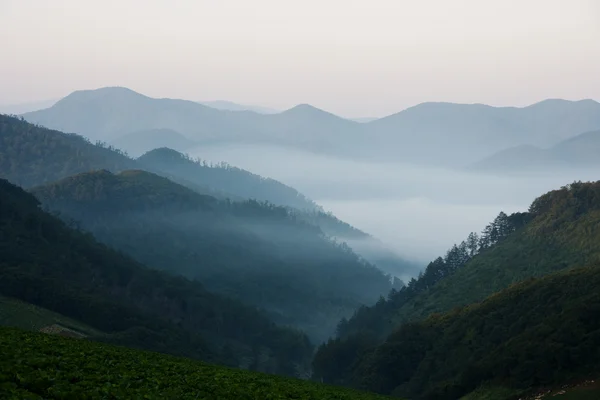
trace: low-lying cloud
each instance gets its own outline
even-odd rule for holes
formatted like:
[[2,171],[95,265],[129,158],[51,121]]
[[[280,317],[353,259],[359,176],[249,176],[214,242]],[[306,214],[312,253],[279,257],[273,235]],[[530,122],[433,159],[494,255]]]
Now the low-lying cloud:
[[462,171],[403,164],[400,160],[396,163],[359,162],[347,159],[336,158],[273,146],[233,146],[220,145],[199,147],[190,154],[212,162],[224,161],[266,177],[271,177],[291,186],[315,200],[327,210],[332,212],[339,218],[379,238],[400,254],[424,263],[446,252],[453,244],[461,241],[472,231],[480,232],[501,210],[507,213],[526,210],[537,196],[576,180],[595,180],[600,175],[593,171],[570,171],[560,174],[512,177],[469,173]]

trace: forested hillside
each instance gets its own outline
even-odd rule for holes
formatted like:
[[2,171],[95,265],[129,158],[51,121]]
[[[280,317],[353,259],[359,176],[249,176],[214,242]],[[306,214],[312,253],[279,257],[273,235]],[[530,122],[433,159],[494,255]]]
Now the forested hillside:
[[361,305],[375,302],[377,298],[391,289],[391,279],[378,269],[362,260],[345,245],[330,241],[317,226],[295,219],[285,208],[254,201],[237,202],[221,201],[209,196],[204,196],[159,176],[143,171],[128,171],[115,175],[106,170],[74,176],[46,186],[36,188],[32,191],[48,209],[59,212],[64,219],[80,221],[82,228],[92,232],[98,239],[127,253],[146,265],[199,280],[208,288],[266,309],[276,321],[302,328],[315,340],[323,340],[332,334],[337,321]]
[[[354,227],[336,218],[333,214],[324,212],[317,204],[294,189],[281,183],[223,163],[213,165],[167,148],[161,148],[150,151],[136,160],[145,169],[166,177],[200,193],[207,194],[220,198],[227,198],[234,200],[254,199],[260,202],[266,201],[275,205],[287,207],[292,218],[319,227],[323,233],[349,245],[355,252],[387,273],[397,276],[407,276],[415,273],[420,266],[402,258],[376,239]],[[395,286],[399,287],[400,281]]]
[[82,137],[74,134],[68,134],[36,126],[17,118],[0,114],[0,176],[20,186],[29,187],[51,182],[75,174],[97,169],[104,169],[117,171],[134,168],[137,163],[116,149],[93,144]]
[[481,386],[513,389],[514,393],[597,377],[599,366],[598,350],[600,343],[600,264],[558,273],[514,285],[482,302],[442,315],[436,314],[423,321],[403,325],[379,346],[365,351],[350,368],[351,386],[413,399],[455,400]]
[[161,175],[167,174],[202,187],[206,186],[231,195],[232,198],[252,199],[263,202],[267,201],[279,206],[287,206],[303,210],[318,210],[319,208],[314,202],[292,188],[272,179],[265,178],[247,171],[222,163],[214,165],[201,160],[196,160],[169,148],[160,148],[147,152],[136,160],[145,169]]
[[352,244],[352,248],[370,262],[379,266],[387,272],[398,276],[409,275],[418,267],[400,257],[368,235],[337,219],[332,215],[323,213],[318,205],[294,189],[281,183],[226,164],[212,165],[192,159],[174,150],[163,148],[151,151],[137,160],[133,160],[120,150],[101,142],[94,144],[79,136],[50,130],[30,124],[17,118],[0,115],[0,176],[27,188],[56,181],[78,173],[104,169],[115,173],[129,169],[144,169],[165,177],[199,193],[233,201],[255,200],[288,207],[288,211],[298,219],[317,226],[328,235]]
[[468,239],[428,265],[423,274],[399,291],[392,291],[386,299],[381,299],[374,307],[364,307],[356,311],[351,319],[341,321],[338,327],[338,336],[321,347],[315,359],[315,372],[328,381],[348,384],[352,380],[347,370],[357,359],[357,355],[369,348],[381,344],[392,330],[404,323],[422,320],[430,315],[483,300],[488,296],[513,284],[530,278],[542,276],[562,269],[588,265],[600,260],[600,250],[597,245],[600,233],[597,228],[600,221],[600,183],[576,183],[548,193],[534,200],[528,212],[509,215],[501,213],[493,223],[489,224],[481,235],[471,234]]
[[297,331],[278,327],[256,309],[206,291],[201,284],[145,267],[126,256],[98,243],[92,236],[71,229],[58,219],[41,210],[37,198],[4,180],[0,180],[0,295],[12,297],[50,310],[79,321],[102,332],[96,339],[238,366],[285,374],[296,374],[304,370],[312,351],[307,336]]

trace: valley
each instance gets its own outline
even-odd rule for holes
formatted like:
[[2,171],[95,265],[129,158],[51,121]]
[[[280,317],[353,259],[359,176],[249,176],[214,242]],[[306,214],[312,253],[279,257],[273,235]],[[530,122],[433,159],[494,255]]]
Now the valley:
[[600,102],[599,3],[589,0],[457,1],[278,1],[54,0],[0,0],[0,386],[0,400],[58,400],[185,399],[224,400],[588,400],[600,398]]

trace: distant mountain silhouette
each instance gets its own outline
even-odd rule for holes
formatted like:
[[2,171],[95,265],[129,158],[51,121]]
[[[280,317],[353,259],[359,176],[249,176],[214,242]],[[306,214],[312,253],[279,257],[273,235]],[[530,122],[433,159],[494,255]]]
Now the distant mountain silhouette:
[[49,109],[23,114],[27,120],[55,129],[82,134],[90,138],[111,142],[131,132],[153,129],[171,129],[201,144],[227,143],[280,145],[338,156],[384,161],[393,161],[453,166],[466,166],[506,148],[523,145],[548,147],[570,137],[576,132],[600,130],[600,104],[592,100],[573,101],[559,100],[548,100],[526,107],[494,107],[478,104],[424,103],[390,116],[366,123],[351,121],[305,104],[274,114],[264,115],[249,111],[236,112],[219,110],[191,101],[167,99],[154,99],[124,88],[102,88],[102,89],[74,92]]
[[563,141],[547,149],[531,146],[521,146],[505,149],[472,165],[469,169],[475,171],[501,173],[520,173],[548,171],[569,168],[583,168],[600,166],[600,130],[581,134]]
[[191,140],[177,132],[170,129],[149,129],[130,133],[116,139],[111,144],[120,149],[125,151],[132,156],[137,157],[153,149],[164,147],[169,147],[179,151],[185,151],[197,145],[195,141]]
[[244,105],[228,101],[218,100],[216,101],[202,101],[198,102],[198,103],[217,109],[221,110],[236,111],[250,111],[255,112],[261,114],[270,114],[279,113],[280,111],[271,108],[251,105]]
[[484,157],[506,148],[523,145],[546,147],[573,136],[575,132],[582,132],[600,129],[600,104],[592,100],[573,101],[561,100],[546,100],[527,107],[493,107],[481,104],[424,103],[387,117],[366,124],[374,140],[384,142],[396,151],[398,159],[414,159],[426,163],[457,166],[471,164]]
[[77,91],[62,99],[50,109],[24,114],[28,121],[68,132],[77,132],[92,139],[112,142],[121,137],[132,132],[153,129],[171,129],[193,140],[203,143],[225,142],[262,143],[297,146],[308,150],[319,150],[325,145],[330,148],[339,140],[330,140],[334,137],[351,139],[348,130],[361,125],[310,107],[299,106],[279,114],[263,115],[253,112],[235,112],[219,110],[191,101],[168,99],[153,99],[125,88],[110,87],[95,90]]

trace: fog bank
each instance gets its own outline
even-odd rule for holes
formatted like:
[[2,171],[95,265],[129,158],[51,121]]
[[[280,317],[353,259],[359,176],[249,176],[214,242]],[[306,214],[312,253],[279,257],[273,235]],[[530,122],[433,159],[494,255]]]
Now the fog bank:
[[218,145],[198,147],[189,153],[193,156],[215,162],[225,161],[263,176],[274,178],[292,186],[316,201],[339,218],[377,237],[401,254],[425,263],[433,258],[443,254],[453,244],[462,240],[472,231],[480,232],[500,211],[507,212],[526,211],[532,201],[541,194],[576,180],[595,180],[599,175],[594,171],[570,171],[560,174],[512,177],[468,173],[463,171],[410,165],[401,163],[370,163],[330,157],[275,146],[256,146]]

